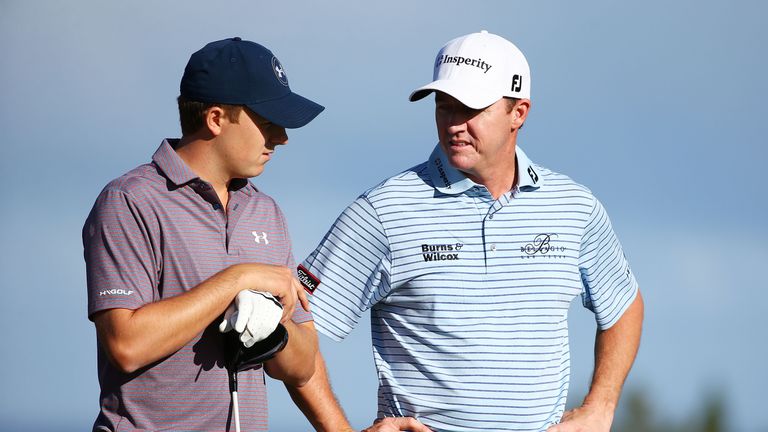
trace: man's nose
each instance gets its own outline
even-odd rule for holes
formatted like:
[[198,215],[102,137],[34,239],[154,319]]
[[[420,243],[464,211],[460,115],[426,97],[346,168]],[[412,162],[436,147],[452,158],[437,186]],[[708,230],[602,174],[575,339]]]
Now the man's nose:
[[446,126],[449,132],[454,133],[462,130],[465,128],[467,120],[466,116],[459,112],[453,111],[448,114],[446,120]]
[[285,128],[281,127],[275,126],[273,131],[271,131],[270,141],[275,145],[284,145],[288,143],[288,136]]

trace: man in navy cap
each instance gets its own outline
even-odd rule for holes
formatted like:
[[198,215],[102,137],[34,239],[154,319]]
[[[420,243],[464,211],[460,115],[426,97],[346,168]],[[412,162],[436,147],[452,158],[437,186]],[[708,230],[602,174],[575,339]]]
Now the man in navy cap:
[[283,66],[268,48],[236,37],[208,44],[191,56],[182,77],[178,101],[182,138],[164,140],[150,161],[111,181],[100,194],[83,228],[84,252],[87,270],[88,316],[97,329],[100,409],[93,431],[166,430],[236,430],[229,393],[224,331],[233,332],[244,346],[254,345],[282,324],[288,336],[284,349],[272,358],[238,375],[243,430],[267,430],[267,405],[264,372],[290,386],[300,386],[308,381],[316,367],[317,341],[306,297],[294,274],[295,265],[284,216],[275,202],[247,180],[261,173],[279,145],[287,144],[286,128],[299,128],[314,119],[324,108],[292,92]]

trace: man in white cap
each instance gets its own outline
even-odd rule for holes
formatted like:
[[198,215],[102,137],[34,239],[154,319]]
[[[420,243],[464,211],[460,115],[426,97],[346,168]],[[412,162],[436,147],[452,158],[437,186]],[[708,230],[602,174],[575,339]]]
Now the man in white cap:
[[[435,92],[436,120],[439,141],[427,161],[388,179],[362,194],[341,215],[317,248],[299,268],[299,279],[310,292],[316,329],[338,341],[350,333],[366,310],[371,310],[372,343],[379,380],[377,423],[369,430],[428,430],[417,421],[435,431],[609,431],[622,386],[638,350],[643,317],[643,304],[638,285],[602,205],[585,186],[532,162],[517,144],[518,133],[529,115],[531,79],[528,63],[518,47],[501,37],[484,31],[453,39],[440,50],[435,61],[433,81],[410,94],[413,102]],[[596,318],[595,368],[590,390],[580,408],[565,412],[570,373],[567,315],[571,301],[578,296]],[[325,374],[316,372],[306,389],[329,392]]]

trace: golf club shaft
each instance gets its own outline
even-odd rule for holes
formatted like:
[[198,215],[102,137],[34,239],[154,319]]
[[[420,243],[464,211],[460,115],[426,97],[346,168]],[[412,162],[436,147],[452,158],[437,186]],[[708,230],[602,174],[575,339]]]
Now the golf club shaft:
[[233,391],[232,393],[233,411],[233,415],[235,427],[235,431],[240,432],[240,424],[239,411],[238,398],[237,391]]
[[237,370],[229,370],[229,381],[230,389],[232,397],[232,406],[233,418],[235,426],[235,432],[241,432],[240,425],[239,406],[238,397]]

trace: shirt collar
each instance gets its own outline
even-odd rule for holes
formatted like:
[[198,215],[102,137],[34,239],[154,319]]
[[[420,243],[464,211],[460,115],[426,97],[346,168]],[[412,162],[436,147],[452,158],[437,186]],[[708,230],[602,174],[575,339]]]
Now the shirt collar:
[[[198,179],[202,180],[183,160],[174,149],[174,146],[178,144],[179,139],[165,139],[161,144],[152,157],[153,161],[162,172],[174,185],[178,187]],[[247,187],[250,183],[247,179],[241,178],[236,178],[231,181],[229,185],[229,190],[237,191],[242,190],[250,196],[257,189],[251,185],[251,187]]]
[[527,156],[521,147],[516,146],[516,156],[518,173],[517,178],[518,178],[517,185],[518,189],[529,188],[539,188],[542,184],[543,180],[540,176],[538,169]]
[[177,186],[183,185],[200,177],[181,159],[172,146],[178,144],[178,139],[165,139],[161,144],[152,157],[153,161],[166,177]]
[[[435,188],[442,193],[456,195],[467,191],[477,184],[468,178],[460,171],[451,165],[438,143],[434,149],[427,162],[429,175]],[[518,188],[537,188],[541,186],[542,180],[538,172],[538,170],[520,147],[516,145],[516,159],[518,171]]]
[[445,194],[460,194],[473,187],[475,183],[450,164],[446,156],[438,143],[434,149],[428,160],[428,170],[434,186],[437,190]]

